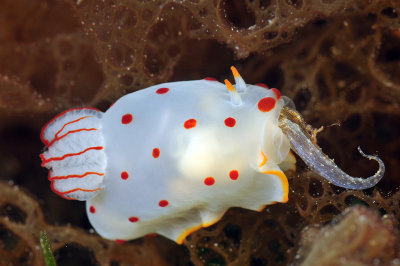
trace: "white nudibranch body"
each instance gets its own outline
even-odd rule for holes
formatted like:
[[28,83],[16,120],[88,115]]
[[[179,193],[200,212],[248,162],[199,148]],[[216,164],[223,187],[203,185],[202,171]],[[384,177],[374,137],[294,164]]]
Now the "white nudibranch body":
[[[43,166],[49,169],[49,178],[53,191],[65,198],[86,201],[89,220],[97,232],[106,239],[129,240],[151,233],[159,233],[181,244],[189,233],[217,222],[230,207],[241,207],[253,210],[261,210],[265,205],[288,200],[288,182],[283,170],[295,169],[295,158],[290,152],[291,144],[295,151],[300,151],[302,130],[291,125],[291,121],[280,118],[282,109],[292,103],[275,89],[268,89],[263,84],[253,85],[246,84],[233,66],[236,86],[226,80],[224,84],[208,78],[201,80],[166,83],[154,86],[126,95],[121,98],[104,113],[93,108],[76,108],[58,115],[43,128],[41,138],[47,149],[41,156]],[[368,156],[381,164],[379,172],[368,185],[378,182],[384,173],[383,163],[376,156]],[[318,172],[331,171],[332,166],[311,168]],[[319,160],[312,157],[305,162],[312,167],[312,160]],[[336,173],[342,179],[353,179]],[[356,188],[363,188],[365,184],[361,182]],[[344,174],[337,166],[335,171]]]

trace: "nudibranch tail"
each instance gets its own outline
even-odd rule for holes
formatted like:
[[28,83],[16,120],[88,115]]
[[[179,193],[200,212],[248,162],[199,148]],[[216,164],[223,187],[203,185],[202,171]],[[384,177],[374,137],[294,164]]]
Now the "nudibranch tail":
[[300,121],[293,122],[289,119],[287,117],[281,116],[279,125],[291,143],[291,147],[295,152],[306,164],[309,167],[318,174],[322,176],[332,183],[343,188],[354,189],[366,189],[375,186],[380,181],[384,174],[385,170],[385,166],[382,160],[378,156],[366,155],[358,146],[358,149],[362,156],[370,160],[374,160],[378,162],[379,168],[375,174],[367,178],[353,177],[347,174],[343,171],[315,145],[313,143],[310,139],[311,138],[304,133],[304,125],[300,125]]
[[40,155],[42,162],[42,166],[50,169],[49,174],[49,179],[51,182],[51,189],[62,197],[68,199],[86,200],[93,197],[102,189],[105,172],[106,158],[104,150],[104,143],[101,124],[102,112],[89,108],[77,108],[66,111],[55,118],[43,127],[41,134],[42,141],[47,146],[47,150]]
[[239,93],[241,93],[245,92],[247,88],[246,84],[244,80],[240,75],[236,68],[234,66],[230,66],[232,67],[230,68],[234,77],[235,81],[236,88]]
[[235,105],[240,105],[242,104],[242,100],[240,95],[239,94],[230,82],[226,79],[224,81],[227,88],[230,94],[232,104]]

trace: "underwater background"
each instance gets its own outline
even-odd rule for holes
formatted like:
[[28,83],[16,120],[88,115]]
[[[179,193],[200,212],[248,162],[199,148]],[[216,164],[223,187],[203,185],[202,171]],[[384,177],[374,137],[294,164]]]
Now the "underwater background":
[[[0,265],[45,265],[38,237],[41,230],[47,231],[58,265],[252,265],[400,265],[399,241],[400,191],[400,2],[395,0],[188,0],[184,1],[160,0],[0,0]],[[63,200],[51,191],[46,169],[40,167],[39,153],[44,149],[39,137],[41,127],[54,116],[68,108],[90,106],[104,111],[122,95],[162,82],[213,77],[220,81],[231,80],[230,65],[235,65],[248,84],[263,83],[279,89],[282,94],[291,97],[307,122],[315,128],[325,127],[317,136],[319,146],[346,172],[354,176],[370,176],[377,168],[377,164],[362,157],[357,150],[358,145],[368,154],[378,154],[386,164],[386,174],[376,187],[362,191],[346,190],[330,184],[308,170],[302,161],[298,159],[296,172],[287,172],[290,190],[288,203],[271,205],[260,213],[232,207],[216,225],[191,233],[181,246],[160,236],[150,236],[120,244],[103,239],[94,232],[87,219],[84,202]]]

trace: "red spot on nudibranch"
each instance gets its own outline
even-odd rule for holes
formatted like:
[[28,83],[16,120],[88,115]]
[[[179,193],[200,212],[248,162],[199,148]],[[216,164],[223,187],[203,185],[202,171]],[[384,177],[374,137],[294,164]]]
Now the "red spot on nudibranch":
[[122,244],[126,242],[125,240],[121,239],[115,239],[115,243],[120,244]]
[[275,88],[270,89],[273,91],[278,101],[280,99],[281,95],[279,90]]
[[159,94],[164,94],[168,92],[169,90],[169,88],[160,88],[156,90],[156,93]]
[[272,110],[275,106],[276,102],[274,98],[270,97],[266,97],[262,99],[258,102],[258,109],[263,112],[267,112]]
[[204,79],[204,80],[211,81],[217,81],[215,78],[207,77],[205,78]]
[[239,176],[239,174],[237,170],[233,170],[231,171],[230,171],[229,175],[232,180],[237,180],[237,179]]
[[152,152],[152,156],[155,158],[158,158],[160,154],[160,150],[158,148],[154,148]]
[[188,129],[195,127],[197,122],[195,119],[190,119],[184,122],[184,126],[187,130]]
[[206,179],[205,177],[204,183],[205,185],[210,186],[214,184],[215,183],[215,179],[212,177],[207,177]]
[[163,200],[159,201],[159,206],[161,207],[165,207],[169,205],[169,202],[166,200]]
[[94,206],[90,206],[89,209],[90,213],[94,213],[93,214],[97,211],[96,210]]
[[226,126],[230,127],[234,127],[236,123],[236,120],[234,118],[230,117],[226,118],[224,122]]
[[121,123],[124,124],[128,124],[132,122],[133,118],[132,114],[128,114],[130,113],[123,115],[121,119]]
[[121,177],[123,180],[127,180],[129,177],[129,176],[128,172],[124,171],[122,172],[121,173]]
[[257,83],[256,86],[265,87],[263,88],[269,89],[269,87],[265,84],[261,83]]
[[128,219],[128,220],[133,223],[136,222],[140,221],[139,220],[139,219],[140,218],[136,217],[133,216]]

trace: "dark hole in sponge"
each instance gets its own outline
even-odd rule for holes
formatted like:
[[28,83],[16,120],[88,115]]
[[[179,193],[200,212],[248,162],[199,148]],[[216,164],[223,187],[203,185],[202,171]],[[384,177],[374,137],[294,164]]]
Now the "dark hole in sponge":
[[15,250],[17,246],[19,241],[20,240],[18,236],[14,234],[4,226],[1,223],[0,226],[0,245],[2,246],[1,249],[9,251]]
[[230,223],[226,225],[223,230],[226,236],[232,240],[233,240],[235,246],[238,247],[240,246],[240,242],[242,238],[242,232],[240,226],[233,224]]
[[296,106],[296,109],[300,112],[306,109],[306,108],[308,104],[311,99],[311,93],[308,88],[301,88],[297,93],[294,99],[294,102]]
[[362,117],[357,113],[353,113],[355,114],[351,114],[343,123],[343,127],[347,130],[352,132],[356,131],[360,128],[362,120]]
[[390,115],[378,113],[374,113],[373,115],[373,119],[375,126],[375,134],[378,139],[379,143],[383,145],[389,143],[394,142],[400,138],[400,127],[394,125],[399,125],[400,121],[400,116],[393,114]]
[[319,198],[323,196],[324,192],[322,185],[320,181],[314,178],[311,178],[309,184],[309,193],[311,197],[315,198]]
[[382,44],[378,52],[377,61],[380,62],[396,62],[400,60],[400,42],[399,38],[393,35],[389,34],[384,34],[382,38]]
[[350,195],[345,198],[345,202],[348,206],[361,205],[368,207],[369,207],[369,204],[366,202],[357,197]]
[[264,266],[268,265],[268,261],[264,258],[252,258],[250,264],[250,266]]
[[226,0],[221,2],[221,12],[222,14],[232,26],[239,28],[248,28],[254,25],[255,25],[255,16],[253,12],[248,8],[244,0],[228,1]]
[[327,205],[325,206],[320,210],[320,214],[331,214],[336,215],[340,214],[340,210],[338,210],[335,206],[331,205]]
[[270,69],[263,79],[259,82],[262,83],[267,84],[269,88],[277,88],[279,89],[283,87],[284,83],[284,74],[281,68],[277,67],[273,67],[275,68]]
[[389,18],[397,18],[398,16],[397,12],[395,11],[397,10],[391,7],[388,7],[384,9],[381,12],[381,14]]
[[54,253],[58,266],[63,266],[84,265],[88,266],[95,265],[100,265],[95,259],[93,251],[89,249],[75,243],[68,243],[65,247],[61,248]]
[[27,214],[22,210],[18,207],[12,204],[6,203],[0,207],[0,216],[4,217],[8,217],[9,220],[13,222],[23,224],[26,222]]

